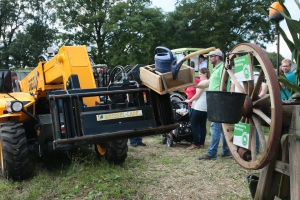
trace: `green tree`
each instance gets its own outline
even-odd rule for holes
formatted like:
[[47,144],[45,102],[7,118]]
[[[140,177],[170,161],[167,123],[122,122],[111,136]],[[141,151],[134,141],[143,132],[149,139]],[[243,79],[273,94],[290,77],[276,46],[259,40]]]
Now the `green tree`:
[[21,67],[28,66],[32,67],[36,66],[38,55],[40,55],[44,49],[52,45],[55,35],[55,29],[49,26],[51,17],[55,12],[50,7],[52,1],[48,0],[37,0],[33,1],[0,1],[1,7],[0,32],[0,36],[3,41],[2,45],[0,47],[0,62],[2,66],[6,68],[11,67]]
[[[75,0],[56,0],[55,5],[58,9],[57,16],[63,27],[63,31],[61,34],[62,43],[66,45],[89,45],[94,47],[92,52],[95,62],[100,63],[105,63],[113,67],[117,65],[133,65],[139,63],[154,63],[153,58],[154,44],[160,41],[161,28],[164,20],[164,16],[161,10],[156,8],[149,8],[150,4],[149,0],[112,1]],[[150,54],[153,60],[150,61]]]
[[24,66],[34,67],[38,64],[38,56],[48,47],[53,46],[52,42],[54,39],[54,30],[50,29],[45,25],[35,23],[27,26],[25,31],[17,33],[15,39],[9,47],[8,52],[11,58],[11,64],[15,66],[26,67]]
[[[270,59],[272,63],[274,68],[277,69],[277,53],[275,52],[267,52],[267,54]],[[281,54],[279,58],[280,61],[284,59],[284,58]]]
[[[171,49],[185,47],[205,47],[212,46],[212,44],[207,45],[207,46],[199,41],[198,40],[199,37],[203,38],[203,35],[198,34],[199,32],[197,34],[198,28],[194,30],[192,26],[191,28],[190,18],[191,16],[188,17],[187,14],[189,9],[187,8],[183,8],[186,6],[182,6],[182,7],[177,9],[173,12],[167,13],[166,20],[165,24],[161,30],[161,37],[165,40],[163,40],[161,45],[166,46]],[[186,11],[187,13],[184,12]]]
[[[250,2],[246,0],[238,0],[234,1],[222,0],[178,0],[178,5],[173,13],[170,13],[167,19],[168,23],[166,34],[169,36],[174,35],[173,42],[170,38],[170,46],[174,46],[174,40],[178,42],[177,47],[187,46],[192,47],[206,47],[215,46],[223,51],[227,51],[237,44],[245,42],[250,42],[258,44],[263,47],[265,42],[274,41],[274,35],[271,28],[271,24],[260,11],[258,8],[265,8],[265,11],[272,1],[268,0],[262,1],[258,0],[254,0]],[[181,34],[176,34],[177,31]]]
[[99,63],[105,63],[106,59],[107,47],[107,41],[112,35],[104,29],[106,23],[109,19],[109,10],[116,2],[113,1],[101,0],[96,1],[92,0],[55,0],[54,5],[57,10],[57,13],[55,21],[60,23],[61,32],[60,32],[61,44],[66,45],[83,45],[94,46],[93,54],[95,54],[95,61]]
[[11,59],[9,53],[9,47],[12,43],[15,38],[17,31],[21,29],[28,20],[28,14],[27,9],[28,11],[29,6],[27,1],[17,1],[1,0],[0,3],[0,37],[1,41],[0,50],[0,66],[4,68],[8,68],[13,65],[11,65]]
[[14,66],[20,66],[22,62],[23,68],[24,66],[35,67],[38,61],[38,57],[47,47],[52,46],[55,39],[56,32],[54,27],[50,27],[50,20],[55,12],[50,7],[52,1],[37,0],[30,2],[30,10],[36,11],[30,15],[30,19],[26,25],[24,31],[18,31],[14,40],[9,47],[8,50],[12,62]]
[[107,55],[110,59],[109,61],[113,67],[114,66],[123,63],[123,65],[129,64],[133,65],[138,64],[154,64],[154,48],[159,45],[165,40],[160,36],[163,32],[164,22],[164,15],[160,9],[154,8],[149,8],[148,1],[136,1],[130,4],[124,2],[116,5],[110,11],[110,19],[108,22],[106,29],[111,33],[112,37],[108,41],[109,45]]

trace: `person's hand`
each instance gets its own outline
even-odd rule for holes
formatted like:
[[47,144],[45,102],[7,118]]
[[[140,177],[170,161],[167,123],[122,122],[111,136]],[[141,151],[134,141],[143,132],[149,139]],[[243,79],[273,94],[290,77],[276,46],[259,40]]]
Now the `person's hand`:
[[186,103],[190,103],[191,101],[187,99],[185,101]]

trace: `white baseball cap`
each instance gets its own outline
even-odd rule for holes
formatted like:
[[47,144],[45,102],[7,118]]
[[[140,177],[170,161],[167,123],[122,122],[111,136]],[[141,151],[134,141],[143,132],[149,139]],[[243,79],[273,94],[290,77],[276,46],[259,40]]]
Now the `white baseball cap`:
[[220,49],[215,49],[217,50],[212,51],[207,54],[207,56],[216,55],[222,57],[223,57],[223,55],[222,51],[218,50]]

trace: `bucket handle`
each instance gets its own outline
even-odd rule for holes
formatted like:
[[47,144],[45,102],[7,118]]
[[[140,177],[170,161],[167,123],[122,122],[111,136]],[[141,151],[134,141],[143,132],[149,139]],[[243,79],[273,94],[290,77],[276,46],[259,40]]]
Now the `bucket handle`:
[[159,49],[162,50],[167,51],[169,53],[171,61],[172,60],[174,60],[174,58],[173,54],[170,49],[167,48],[162,46],[159,46],[155,48],[154,54],[156,55]]

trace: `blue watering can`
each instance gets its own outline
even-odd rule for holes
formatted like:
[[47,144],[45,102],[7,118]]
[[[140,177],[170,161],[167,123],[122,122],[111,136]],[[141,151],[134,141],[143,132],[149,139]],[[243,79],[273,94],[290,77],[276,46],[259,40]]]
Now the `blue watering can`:
[[[168,48],[160,46],[157,46],[154,52],[155,56],[155,65],[156,71],[163,73],[169,72],[171,71],[172,72],[173,80],[176,80],[178,76],[179,71],[183,63],[187,60],[197,55],[207,53],[216,49],[215,47],[206,48],[206,49],[199,50],[190,54],[189,54],[183,58],[177,63],[176,57],[173,54]],[[164,50],[164,53],[158,53],[157,54],[158,50]]]
[[[173,54],[168,48],[160,46],[156,47],[154,52],[155,56],[154,55],[155,63],[155,68],[157,72],[163,73],[170,72],[173,65],[176,65],[176,58]],[[160,50],[160,53],[157,52]]]

